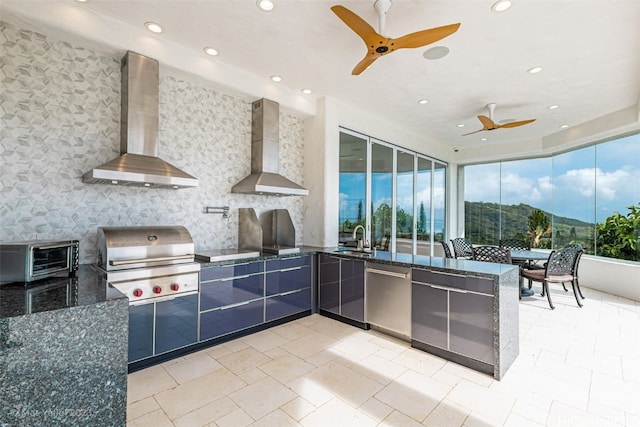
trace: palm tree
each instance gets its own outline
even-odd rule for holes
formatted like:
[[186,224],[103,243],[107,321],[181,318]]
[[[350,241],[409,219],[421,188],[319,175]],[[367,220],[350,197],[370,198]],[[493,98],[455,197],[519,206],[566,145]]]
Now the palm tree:
[[527,234],[532,240],[532,247],[536,248],[540,246],[541,241],[544,236],[550,234],[552,230],[550,220],[542,210],[538,209],[532,211],[528,218],[529,230]]

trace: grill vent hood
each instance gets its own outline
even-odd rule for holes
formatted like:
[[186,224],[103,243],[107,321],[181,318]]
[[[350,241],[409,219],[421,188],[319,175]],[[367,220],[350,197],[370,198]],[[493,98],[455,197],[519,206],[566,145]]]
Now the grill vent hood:
[[279,174],[279,104],[273,101],[265,99],[260,99],[252,103],[252,121],[251,174],[231,188],[232,193],[257,194],[268,194],[280,196],[308,196],[308,190]]
[[159,62],[128,50],[121,62],[121,137],[120,150],[121,156],[93,169],[83,175],[82,180],[86,183],[115,184],[120,185],[178,189],[198,186],[198,180],[158,157],[159,90]]

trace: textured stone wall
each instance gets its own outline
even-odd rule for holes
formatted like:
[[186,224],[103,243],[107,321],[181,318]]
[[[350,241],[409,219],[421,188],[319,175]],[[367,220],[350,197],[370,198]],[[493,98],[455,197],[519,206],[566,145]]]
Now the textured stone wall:
[[[259,213],[276,208],[289,209],[296,231],[297,244],[302,244],[303,201],[301,197],[280,197],[230,194],[231,187],[250,173],[251,133],[251,101],[221,93],[198,82],[175,77],[164,71],[161,63],[159,156],[200,180],[198,188],[171,190],[84,184],[81,179],[83,173],[119,155],[120,139],[120,60],[123,54],[111,56],[0,22],[0,241],[32,239],[80,239],[81,263],[95,263],[96,228],[100,226],[183,225],[189,229],[198,249],[230,248],[237,245],[237,208],[253,206]],[[303,119],[280,112],[280,173],[303,185]],[[226,206],[231,207],[231,219],[225,220],[219,215],[203,214],[204,206]]]

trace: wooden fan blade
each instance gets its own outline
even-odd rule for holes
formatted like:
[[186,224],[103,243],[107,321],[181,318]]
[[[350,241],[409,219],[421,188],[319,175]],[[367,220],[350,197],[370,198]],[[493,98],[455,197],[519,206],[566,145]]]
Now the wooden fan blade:
[[350,10],[340,5],[331,6],[331,9],[343,22],[357,34],[359,35],[367,47],[373,44],[380,39],[385,39],[381,35],[377,33],[371,25]]
[[369,54],[368,52],[367,55],[356,65],[352,71],[352,75],[358,75],[368,68],[379,56]]
[[499,126],[494,123],[489,117],[483,115],[479,115],[478,118],[483,125],[484,126],[484,130],[490,130],[497,129]]
[[473,134],[484,131],[488,130],[486,129],[482,128],[484,129],[482,129],[472,132],[464,134],[461,136],[465,136]]
[[449,25],[420,31],[408,34],[404,36],[392,40],[392,45],[395,50],[403,48],[415,48],[430,44],[442,39],[456,32],[460,26],[460,23],[458,23]]
[[499,127],[504,128],[512,128],[525,125],[531,123],[535,121],[537,119],[531,119],[529,120],[519,121],[508,123],[501,125],[497,126]]

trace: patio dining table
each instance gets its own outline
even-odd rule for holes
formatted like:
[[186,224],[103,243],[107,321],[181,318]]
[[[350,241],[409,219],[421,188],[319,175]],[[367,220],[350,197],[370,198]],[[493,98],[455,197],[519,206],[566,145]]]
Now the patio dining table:
[[[519,250],[513,249],[510,250],[512,262],[521,266],[526,266],[536,262],[537,261],[545,261],[549,258],[549,254],[544,252],[537,251],[531,250]],[[533,290],[523,287],[524,280],[522,276],[520,276],[520,297],[527,297],[533,295]]]

